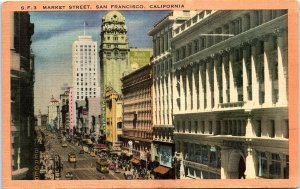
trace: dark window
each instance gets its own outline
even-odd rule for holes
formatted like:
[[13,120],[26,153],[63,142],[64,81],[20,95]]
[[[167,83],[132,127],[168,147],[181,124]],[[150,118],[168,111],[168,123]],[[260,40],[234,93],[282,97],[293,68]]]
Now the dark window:
[[269,136],[272,138],[276,137],[275,136],[275,120],[271,120],[270,123],[270,129],[269,133],[270,131]]
[[257,120],[256,123],[256,135],[257,137],[261,137],[261,120]]

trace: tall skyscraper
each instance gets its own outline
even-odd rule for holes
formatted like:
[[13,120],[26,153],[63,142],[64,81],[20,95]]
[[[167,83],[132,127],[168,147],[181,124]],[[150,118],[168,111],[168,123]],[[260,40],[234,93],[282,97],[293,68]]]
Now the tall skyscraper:
[[[108,86],[113,88],[117,93],[121,94],[121,83],[120,78],[122,78],[124,72],[129,71],[130,67],[128,59],[128,51],[129,53],[128,43],[127,28],[125,24],[125,18],[120,12],[116,11],[111,11],[102,18],[101,35],[100,58],[101,81],[103,89]],[[103,92],[106,90],[102,90]]]
[[92,40],[91,36],[79,36],[77,41],[74,41],[72,49],[72,56],[73,78],[73,95],[74,101],[79,100],[85,100],[86,97],[90,98],[93,97],[99,97],[100,95],[99,73],[97,65],[98,60],[97,51],[98,53],[97,46],[97,42]]
[[102,115],[102,127],[105,135],[106,133],[106,98],[105,100],[106,93],[106,89],[110,90],[113,89],[116,93],[121,94],[121,79],[124,73],[129,72],[130,68],[129,60],[128,55],[129,50],[128,43],[127,28],[125,24],[125,18],[120,12],[116,11],[110,11],[109,13],[102,17],[101,34],[101,42],[99,56],[100,54],[100,67],[101,87],[102,99],[101,97]]

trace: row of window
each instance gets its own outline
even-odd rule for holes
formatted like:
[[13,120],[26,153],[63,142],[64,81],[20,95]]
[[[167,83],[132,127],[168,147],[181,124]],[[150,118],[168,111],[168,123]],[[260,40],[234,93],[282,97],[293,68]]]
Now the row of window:
[[288,155],[265,152],[257,151],[256,154],[257,163],[256,167],[257,171],[257,176],[259,177],[276,179],[285,178],[283,179],[289,178],[289,157]]
[[[213,121],[177,121],[175,127],[175,131],[178,133],[192,133],[220,135],[244,136],[245,136],[246,132],[246,120],[219,120],[214,122],[215,126],[213,125]],[[283,138],[289,138],[289,128],[288,120],[279,121],[275,122],[275,120],[267,120],[263,122],[263,125],[261,120],[256,120],[252,122],[255,133],[255,137],[265,137],[276,138],[274,137]]]
[[206,165],[208,165],[212,167],[219,168],[221,167],[221,148],[217,146],[205,145],[200,144],[188,143],[185,142],[184,145],[184,152],[183,157],[184,155],[184,160],[190,161]]
[[[117,36],[112,36],[114,37],[108,36],[107,37],[103,37],[103,40],[105,41],[107,41],[105,40],[110,41],[112,37],[113,41],[118,41],[119,40],[119,37]],[[120,38],[122,41],[126,38],[124,36],[121,36]]]
[[185,167],[185,176],[188,177],[196,179],[220,179],[222,175],[214,173],[207,171],[197,169],[190,167]]
[[77,100],[84,100],[86,96],[89,98],[96,98],[96,95],[88,95],[90,96],[86,95],[84,96],[77,96]]
[[[274,19],[279,16],[286,14],[286,11],[278,10],[273,10],[268,13],[268,14],[263,12],[268,12],[268,11],[250,11],[250,13],[244,16],[246,17],[242,18],[238,18],[226,24],[221,27],[217,28],[213,31],[207,33],[212,35],[200,37],[200,39],[196,39],[186,45],[176,49],[175,52],[175,60],[178,61],[195,53],[216,44],[229,38],[228,36],[213,36],[213,34],[228,34],[237,35],[252,28],[262,24],[267,21]],[[252,18],[257,20],[254,20],[256,21],[250,20],[250,16],[251,12],[256,15]],[[269,17],[264,19],[263,21],[263,17]],[[253,26],[251,26],[251,21],[253,24]]]

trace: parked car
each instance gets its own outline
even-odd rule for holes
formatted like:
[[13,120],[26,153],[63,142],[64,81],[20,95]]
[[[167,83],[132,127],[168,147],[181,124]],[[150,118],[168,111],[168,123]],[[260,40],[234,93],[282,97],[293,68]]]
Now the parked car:
[[110,163],[109,165],[109,169],[112,170],[114,170],[116,168],[116,164],[114,163]]
[[84,154],[84,150],[82,149],[80,149],[79,154]]
[[116,173],[121,173],[121,169],[119,168],[115,168],[114,171]]
[[71,172],[67,172],[65,176],[66,179],[68,180],[72,180],[73,178],[73,173]]
[[132,180],[133,179],[133,175],[130,171],[126,171],[124,174],[125,179],[128,180]]
[[67,147],[68,146],[67,143],[62,143],[62,147]]

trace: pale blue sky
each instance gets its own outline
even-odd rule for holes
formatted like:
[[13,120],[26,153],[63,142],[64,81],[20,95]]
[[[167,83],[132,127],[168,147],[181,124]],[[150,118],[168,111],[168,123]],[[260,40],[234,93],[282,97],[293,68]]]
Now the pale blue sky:
[[[77,39],[79,35],[83,35],[83,25],[85,20],[87,22],[86,31],[86,35],[92,36],[93,40],[98,42],[98,48],[100,43],[100,33],[102,16],[106,15],[108,11],[92,11],[88,12],[31,12],[31,22],[34,23],[34,34],[32,38],[32,49],[35,55],[35,114],[40,108],[43,113],[47,113],[47,106],[52,94],[57,99],[62,92],[61,87],[65,84],[72,85],[72,72],[71,53],[72,43]],[[120,11],[125,17],[128,30],[129,47],[152,48],[152,39],[148,35],[148,33],[155,23],[167,14],[167,11]]]

